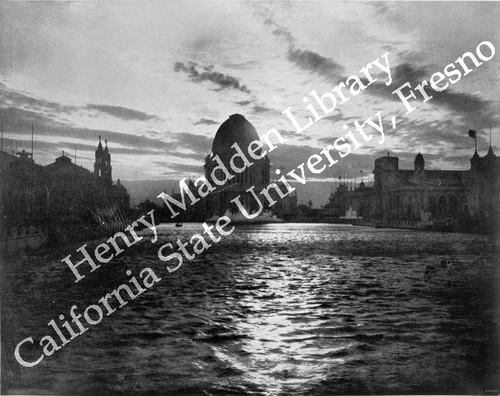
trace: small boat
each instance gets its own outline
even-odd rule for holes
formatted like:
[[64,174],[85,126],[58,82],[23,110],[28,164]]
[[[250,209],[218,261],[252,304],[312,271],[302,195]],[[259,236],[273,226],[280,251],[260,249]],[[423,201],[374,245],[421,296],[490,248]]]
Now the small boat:
[[182,223],[178,222],[179,223],[176,223],[175,227],[182,227]]

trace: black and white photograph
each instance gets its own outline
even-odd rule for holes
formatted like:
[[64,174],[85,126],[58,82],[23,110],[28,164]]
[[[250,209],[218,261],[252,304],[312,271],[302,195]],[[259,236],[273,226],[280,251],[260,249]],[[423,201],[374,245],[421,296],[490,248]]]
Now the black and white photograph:
[[500,31],[500,3],[495,1],[232,1],[228,0],[186,1],[0,1],[0,395],[180,395],[187,396],[474,395],[500,395]]

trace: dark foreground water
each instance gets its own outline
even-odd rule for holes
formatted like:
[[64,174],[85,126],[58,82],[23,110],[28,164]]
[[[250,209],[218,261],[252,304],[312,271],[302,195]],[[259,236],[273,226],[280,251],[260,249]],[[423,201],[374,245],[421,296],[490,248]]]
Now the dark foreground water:
[[[375,229],[334,225],[283,224],[240,227],[197,259],[185,263],[177,272],[169,274],[156,255],[160,244],[180,238],[185,240],[201,230],[201,224],[186,224],[182,228],[160,225],[160,241],[153,245],[147,240],[133,247],[77,284],[62,258],[75,252],[78,245],[8,259],[2,266],[2,387],[4,393],[131,393],[296,395],[396,393],[498,393],[499,322],[496,314],[499,282],[498,243],[494,238],[474,235]],[[128,268],[136,275],[143,267],[151,267],[162,280],[33,368],[23,368],[14,359],[14,345],[31,335],[37,343],[45,334],[56,336],[47,323],[62,313],[68,318],[70,307],[75,303],[82,310],[130,279],[124,274]],[[423,279],[425,267],[451,258],[453,267],[426,283]],[[41,347],[35,345],[29,352],[39,357]]]

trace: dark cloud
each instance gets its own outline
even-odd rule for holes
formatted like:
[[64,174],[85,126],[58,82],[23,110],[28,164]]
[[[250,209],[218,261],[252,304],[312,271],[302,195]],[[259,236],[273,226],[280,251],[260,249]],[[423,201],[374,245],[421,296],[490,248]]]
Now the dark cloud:
[[242,101],[234,102],[237,104],[241,106],[245,106],[250,104],[254,102],[249,100],[248,100],[246,101]]
[[264,25],[270,25],[274,27],[272,34],[277,37],[284,39],[289,45],[287,55],[287,59],[301,68],[335,81],[335,80],[339,79],[344,68],[332,59],[323,56],[315,52],[306,49],[304,50],[295,48],[295,38],[289,30],[279,24],[270,16],[264,20]]
[[[112,154],[132,154],[141,155],[162,154],[192,159],[200,159],[200,154],[210,151],[211,139],[206,137],[189,133],[175,132],[163,133],[163,138],[156,138],[113,131],[75,127],[53,119],[46,115],[27,110],[12,107],[0,108],[0,115],[6,135],[12,135],[29,139],[31,135],[31,126],[33,121],[35,134],[37,139],[41,136],[60,137],[65,139],[74,138],[88,142],[86,145],[80,142],[76,145],[81,151],[94,151],[99,137],[107,140]],[[67,148],[74,149],[75,143],[65,140],[54,139],[56,143],[47,143],[46,148],[52,147],[52,149]]]
[[[464,140],[465,132],[471,129],[479,129],[490,124],[498,125],[498,115],[496,111],[497,104],[470,93],[456,92],[449,86],[445,91],[437,92],[428,85],[424,89],[432,98],[427,102],[432,105],[446,109],[455,115],[449,119],[443,119],[438,124],[434,122],[430,123],[411,121],[412,114],[408,115],[407,126],[415,133],[409,139],[416,139],[415,143],[426,144],[430,142],[446,142],[452,149],[463,149],[467,139]],[[376,82],[368,87],[366,92],[396,102],[400,101],[398,96],[391,93],[396,89],[408,81],[413,89],[424,80],[428,81],[436,67],[432,66],[416,66],[405,63],[395,67],[393,73],[393,83],[388,87],[383,83]],[[417,100],[410,99],[409,101],[412,106],[418,109],[422,102],[422,96],[416,91]],[[398,129],[401,127],[403,120],[398,121]],[[405,109],[402,103],[401,111]]]
[[279,24],[270,16],[264,20],[264,24],[273,26],[275,28],[272,32],[273,35],[277,37],[282,38],[292,46],[295,42],[295,38],[288,29],[287,29]]
[[419,67],[407,63],[403,63],[396,66],[392,72],[393,84],[399,85],[403,84],[407,81],[410,81],[414,83],[418,81],[419,82],[423,79],[429,74],[427,68],[423,66]]
[[240,101],[234,103],[240,106],[254,105],[252,107],[252,112],[255,114],[268,112],[272,112],[274,110],[273,109],[260,105],[257,103],[257,99],[253,96],[252,100]]
[[199,124],[208,125],[216,125],[219,123],[210,119],[203,118],[198,121],[192,124],[195,125],[201,125]]
[[[432,89],[430,85],[426,85],[425,90],[429,96],[434,97],[428,102],[445,107],[463,117],[479,115],[483,120],[493,118],[496,112],[492,108],[492,103],[473,94],[465,93],[455,92],[449,87],[444,91],[439,92]],[[433,72],[429,72],[430,67],[423,66],[419,67],[404,63],[395,67],[392,73],[393,83],[388,87],[383,83],[377,82],[369,86],[366,91],[371,94],[379,96],[395,101],[400,101],[399,97],[391,92],[408,82],[413,89],[424,80],[428,81]],[[413,106],[418,108],[418,99],[421,99],[421,95],[417,91],[417,100],[410,99],[410,102]]]
[[23,107],[36,111],[55,116],[77,112],[80,110],[92,110],[107,114],[126,121],[131,120],[147,121],[149,120],[158,119],[158,117],[143,112],[120,106],[101,105],[95,104],[89,104],[83,107],[71,106],[65,105],[47,100],[26,95],[9,89],[3,83],[0,87],[0,98],[4,104],[9,105],[16,108]]
[[272,109],[258,105],[255,105],[253,108],[253,112],[256,113],[261,113],[268,112],[272,111]]
[[250,92],[245,85],[240,84],[240,81],[236,78],[213,70],[213,66],[205,67],[201,67],[202,71],[198,71],[198,65],[191,63],[187,65],[181,62],[176,62],[174,66],[174,71],[186,73],[193,82],[201,82],[208,81],[215,84],[219,87],[216,91],[232,88],[249,94]]
[[[426,89],[433,97],[429,103],[446,109],[456,114],[460,122],[454,122],[455,131],[442,131],[443,142],[452,135],[461,141],[456,130],[467,130],[491,123],[498,124],[498,115],[494,104],[473,94],[456,92],[449,88],[445,91],[437,92],[427,86]],[[270,15],[264,20],[264,24],[274,26],[273,35],[285,39],[289,44],[287,59],[301,68],[325,77],[334,82],[345,80],[346,76],[342,76],[343,68],[333,60],[310,50],[295,49],[295,39],[289,30],[275,22]],[[393,83],[388,87],[382,82],[377,82],[369,86],[366,91],[371,95],[378,96],[396,102],[400,99],[392,93],[396,88],[408,82],[414,87],[425,79],[429,79],[433,70],[437,70],[435,65],[419,66],[406,62],[400,64],[393,68],[392,73]],[[431,132],[421,132],[417,134],[425,138],[416,138],[421,144],[425,144],[424,139],[428,138],[427,143],[435,141],[437,135],[431,136]],[[338,114],[326,118],[334,122],[344,121],[342,117]],[[374,6],[379,7],[379,12],[385,13],[387,5],[377,2]],[[418,102],[414,100],[414,106],[418,108]],[[392,52],[395,48],[385,47]],[[415,130],[415,123],[409,128]],[[415,58],[415,53],[411,52],[412,58]],[[367,85],[367,79],[361,80]],[[454,141],[451,146],[457,146]],[[448,125],[444,121],[442,125]],[[405,58],[401,53],[401,58]]]
[[70,113],[76,111],[79,107],[64,105],[43,99],[30,96],[11,90],[3,83],[0,87],[0,102],[6,107],[10,105],[14,107],[25,106],[35,110],[43,110],[59,114],[62,113]]
[[[58,146],[48,142],[41,140],[35,139],[33,140],[34,154],[34,158],[36,162],[40,162],[39,159],[46,156],[49,152],[51,156],[57,151],[61,152],[61,148]],[[19,152],[24,150],[31,153],[31,139],[4,138],[4,150],[7,152]]]
[[[173,163],[169,161],[154,161],[153,163],[158,166],[169,168],[170,170],[174,171],[174,174],[178,174],[180,173],[196,175],[200,174],[204,174],[204,169],[202,163],[198,165],[184,164],[177,163]],[[172,172],[166,172],[167,174]]]
[[335,80],[339,78],[342,71],[343,71],[343,67],[331,59],[323,56],[312,51],[306,50],[295,49],[292,47],[288,50],[287,59],[301,68],[331,79]]
[[285,39],[288,43],[293,44],[295,41],[295,39],[291,33],[286,29],[282,27],[278,27],[271,33],[276,36]]
[[272,17],[268,17],[264,20],[264,24],[269,25],[276,25],[276,24],[273,19]]
[[119,106],[100,105],[94,104],[90,104],[85,107],[88,109],[94,110],[111,115],[112,116],[126,121],[130,120],[149,121],[147,120],[157,119],[157,117],[153,115],[147,114],[143,112]]
[[299,134],[295,131],[297,130],[279,130],[279,131],[281,135],[286,137],[287,136],[296,136]]
[[471,94],[448,91],[437,92],[431,89],[434,103],[444,106],[453,111],[466,117],[466,118],[470,115],[474,115],[479,116],[478,120],[482,123],[492,121],[498,118],[494,108],[494,103],[483,99],[478,96]]

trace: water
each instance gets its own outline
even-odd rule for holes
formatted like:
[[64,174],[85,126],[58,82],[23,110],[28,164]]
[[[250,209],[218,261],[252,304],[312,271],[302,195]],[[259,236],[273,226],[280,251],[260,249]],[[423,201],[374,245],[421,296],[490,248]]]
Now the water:
[[[201,230],[201,224],[186,224],[181,228],[161,224],[159,231],[160,241],[153,245],[145,239],[77,284],[68,268],[59,260],[76,250],[77,245],[10,259],[2,269],[2,382],[4,392],[65,393],[132,393],[292,395],[395,393],[484,393],[498,388],[498,319],[496,312],[498,297],[498,241],[487,236],[378,229],[324,224],[282,224],[238,227],[236,231],[193,261],[187,262],[171,275],[157,256],[158,248],[167,241],[186,240]],[[82,310],[131,278],[124,273],[130,268],[135,276],[143,267],[151,267],[160,278],[160,282],[32,368],[23,368],[13,358],[13,348],[22,339],[31,336],[37,341],[46,334],[55,334],[46,324],[63,312],[68,318],[70,307],[75,304]],[[453,260],[452,268],[427,282],[422,281],[426,265],[439,263],[443,259]],[[39,356],[40,347],[35,346],[33,357]]]

